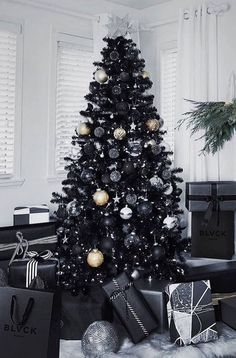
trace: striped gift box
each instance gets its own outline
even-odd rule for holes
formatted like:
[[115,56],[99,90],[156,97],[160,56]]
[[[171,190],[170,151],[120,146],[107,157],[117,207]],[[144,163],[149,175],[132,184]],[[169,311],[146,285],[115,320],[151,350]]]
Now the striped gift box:
[[32,206],[16,207],[14,210],[14,225],[21,225],[34,224],[46,222],[49,222],[49,210],[48,206],[43,204],[43,205]]

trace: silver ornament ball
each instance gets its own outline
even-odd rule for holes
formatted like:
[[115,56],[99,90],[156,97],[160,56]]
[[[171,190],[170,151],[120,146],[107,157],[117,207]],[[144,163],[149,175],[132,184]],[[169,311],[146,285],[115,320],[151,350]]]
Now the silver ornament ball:
[[132,216],[132,211],[129,207],[125,206],[127,207],[122,208],[120,212],[120,215],[122,219],[127,220],[131,218]]
[[104,321],[95,321],[88,327],[83,336],[81,342],[82,351],[85,357],[92,358],[97,358],[107,353],[117,352],[119,348],[119,338],[117,333],[113,326],[110,322]]

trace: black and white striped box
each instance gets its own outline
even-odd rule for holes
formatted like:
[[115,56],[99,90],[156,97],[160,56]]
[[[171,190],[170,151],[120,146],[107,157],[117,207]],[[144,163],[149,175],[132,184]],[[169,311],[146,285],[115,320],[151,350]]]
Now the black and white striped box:
[[47,205],[38,205],[36,206],[32,206],[16,207],[14,210],[14,225],[20,225],[35,224],[40,223],[49,222],[49,209]]

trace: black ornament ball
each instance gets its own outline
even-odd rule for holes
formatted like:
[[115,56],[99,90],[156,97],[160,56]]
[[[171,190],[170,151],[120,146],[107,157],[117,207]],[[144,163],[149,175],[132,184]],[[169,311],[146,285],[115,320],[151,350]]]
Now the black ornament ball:
[[94,129],[94,135],[99,138],[100,138],[104,135],[105,131],[104,128],[100,127],[98,127]]
[[85,154],[89,156],[92,156],[94,154],[95,148],[93,144],[94,143],[89,143],[89,142],[85,144],[83,148]]
[[104,225],[108,227],[111,227],[115,226],[116,222],[116,218],[112,215],[105,215],[101,222]]
[[147,216],[151,214],[152,212],[152,204],[148,201],[144,201],[140,203],[139,203],[137,207],[137,212],[138,210],[139,215],[143,216]]
[[182,189],[181,188],[177,188],[175,192],[176,197],[177,196],[180,196],[182,193]]
[[133,174],[135,170],[134,165],[131,161],[127,161],[129,162],[125,162],[122,169],[123,169],[124,173],[129,174]]
[[95,82],[91,82],[89,86],[89,91],[92,93],[94,93],[99,90],[100,85],[98,84],[100,83]]
[[155,245],[152,250],[152,258],[156,261],[160,260],[161,259],[165,256],[165,251],[163,247],[158,245]]
[[119,59],[119,53],[118,52],[114,50],[114,52],[113,50],[110,54],[110,59],[113,61],[115,61]]
[[121,72],[120,76],[120,80],[124,82],[128,82],[130,80],[130,76],[128,72]]
[[102,241],[102,247],[103,251],[111,250],[113,248],[114,244],[113,240],[109,237],[105,237]]
[[81,180],[85,183],[90,183],[95,177],[94,171],[91,169],[83,169],[83,170],[81,174]]
[[117,96],[121,94],[121,87],[116,85],[116,86],[113,87],[112,90],[113,95]]
[[111,182],[110,177],[111,176],[107,173],[106,173],[102,175],[101,179],[104,184],[109,184]]
[[120,102],[116,104],[116,109],[118,113],[118,114],[123,115],[127,114],[128,110],[129,110],[129,106],[127,102]]
[[82,251],[82,249],[79,245],[75,244],[74,246],[73,244],[72,250],[72,254],[75,256],[79,255]]

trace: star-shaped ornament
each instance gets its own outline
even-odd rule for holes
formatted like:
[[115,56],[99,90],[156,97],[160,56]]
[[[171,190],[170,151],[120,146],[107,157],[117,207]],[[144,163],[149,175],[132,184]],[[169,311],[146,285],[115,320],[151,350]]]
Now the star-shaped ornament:
[[129,16],[127,15],[124,17],[122,18],[114,15],[110,17],[109,18],[109,22],[106,26],[108,29],[108,34],[107,36],[114,39],[120,36],[121,36],[125,37],[127,34],[131,32],[132,25],[131,25],[129,20]]
[[132,131],[136,129],[136,126],[134,122],[132,122],[130,126],[131,130]]
[[63,237],[62,242],[63,244],[67,244],[68,242],[68,237],[64,236],[64,239]]
[[119,203],[120,201],[120,196],[119,198],[116,192],[116,196],[113,198],[114,202],[115,203]]

